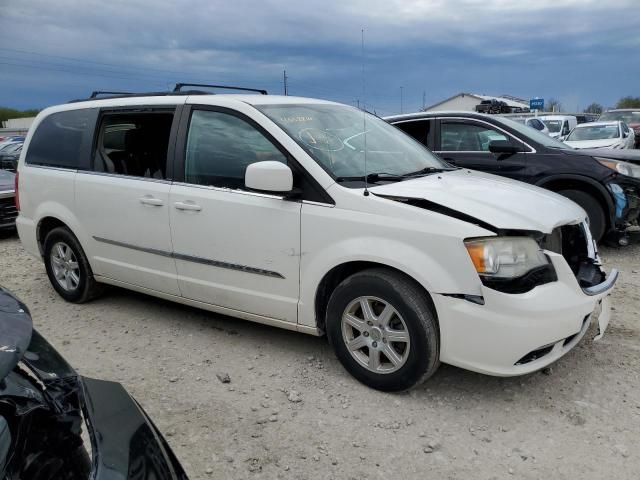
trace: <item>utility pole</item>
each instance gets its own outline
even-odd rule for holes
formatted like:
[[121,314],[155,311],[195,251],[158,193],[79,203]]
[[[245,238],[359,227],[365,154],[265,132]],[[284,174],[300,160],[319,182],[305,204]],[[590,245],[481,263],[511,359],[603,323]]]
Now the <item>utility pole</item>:
[[422,106],[422,110],[424,111],[426,107],[426,91],[423,90],[423,95]]
[[284,91],[284,95],[287,96],[288,94],[288,86],[287,82],[288,78],[286,72],[286,70],[283,70],[283,79]]
[[403,112],[403,86],[400,86],[400,99],[401,115]]

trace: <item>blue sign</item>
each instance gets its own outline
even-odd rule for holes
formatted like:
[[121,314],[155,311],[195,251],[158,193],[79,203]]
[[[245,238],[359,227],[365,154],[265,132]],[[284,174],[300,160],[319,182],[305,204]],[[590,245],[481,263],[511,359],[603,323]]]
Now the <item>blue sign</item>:
[[543,110],[544,108],[544,99],[542,98],[534,98],[530,99],[530,109],[533,110]]

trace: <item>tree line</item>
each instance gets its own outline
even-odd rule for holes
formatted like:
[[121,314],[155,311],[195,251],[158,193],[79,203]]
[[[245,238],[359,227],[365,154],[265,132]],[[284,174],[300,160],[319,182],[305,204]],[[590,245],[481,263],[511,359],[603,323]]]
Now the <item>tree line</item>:
[[19,110],[6,107],[0,107],[0,123],[9,119],[17,118],[32,117],[37,115],[39,111],[38,109]]

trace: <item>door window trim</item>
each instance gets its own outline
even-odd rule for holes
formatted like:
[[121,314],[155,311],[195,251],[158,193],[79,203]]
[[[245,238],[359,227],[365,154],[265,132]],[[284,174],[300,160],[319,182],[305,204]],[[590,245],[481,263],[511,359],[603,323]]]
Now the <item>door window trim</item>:
[[[440,126],[442,121],[451,120],[461,120],[469,123],[473,123],[475,122],[486,125],[505,134],[507,136],[530,149],[528,152],[520,152],[523,153],[537,153],[536,149],[518,137],[497,125],[487,121],[475,118],[461,117],[446,117],[434,117],[438,121],[439,128]],[[477,151],[466,151],[444,150],[434,150],[434,153],[449,153],[456,154],[454,153],[475,154],[491,154],[491,152]],[[441,128],[438,129],[438,147],[441,147]]]
[[184,175],[187,142],[190,123],[194,111],[209,111],[232,115],[249,124],[265,137],[287,160],[287,164],[292,170],[294,175],[302,175],[306,181],[316,192],[322,201],[304,199],[305,192],[298,198],[288,200],[305,203],[310,201],[331,206],[335,205],[335,201],[317,181],[295,158],[284,146],[256,121],[245,114],[231,108],[211,105],[193,104],[185,104],[181,114],[180,123],[177,129],[174,150],[174,158],[172,171],[173,175],[173,183],[184,186],[201,188],[232,193],[245,194],[270,198],[286,199],[282,196],[261,192],[255,192],[245,189],[234,189],[226,187],[208,186],[185,182]]

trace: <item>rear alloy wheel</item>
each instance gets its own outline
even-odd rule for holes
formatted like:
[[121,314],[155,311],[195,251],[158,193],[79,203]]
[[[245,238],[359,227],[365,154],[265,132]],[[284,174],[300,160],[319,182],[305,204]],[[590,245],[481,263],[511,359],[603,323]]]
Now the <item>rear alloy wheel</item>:
[[339,284],[331,295],[327,309],[326,326],[328,339],[341,363],[354,377],[370,387],[385,391],[398,391],[407,389],[423,381],[434,373],[439,364],[439,343],[437,321],[430,298],[426,292],[412,280],[398,272],[385,269],[370,269],[352,275]]
[[95,280],[87,258],[76,237],[65,227],[57,227],[47,234],[44,243],[44,258],[47,274],[52,285],[59,295],[68,301],[76,303],[83,303],[98,295],[102,289]]
[[560,190],[557,193],[573,201],[585,210],[589,218],[590,229],[592,236],[596,242],[600,242],[605,233],[606,227],[606,217],[605,212],[598,200],[588,193],[578,190]]

